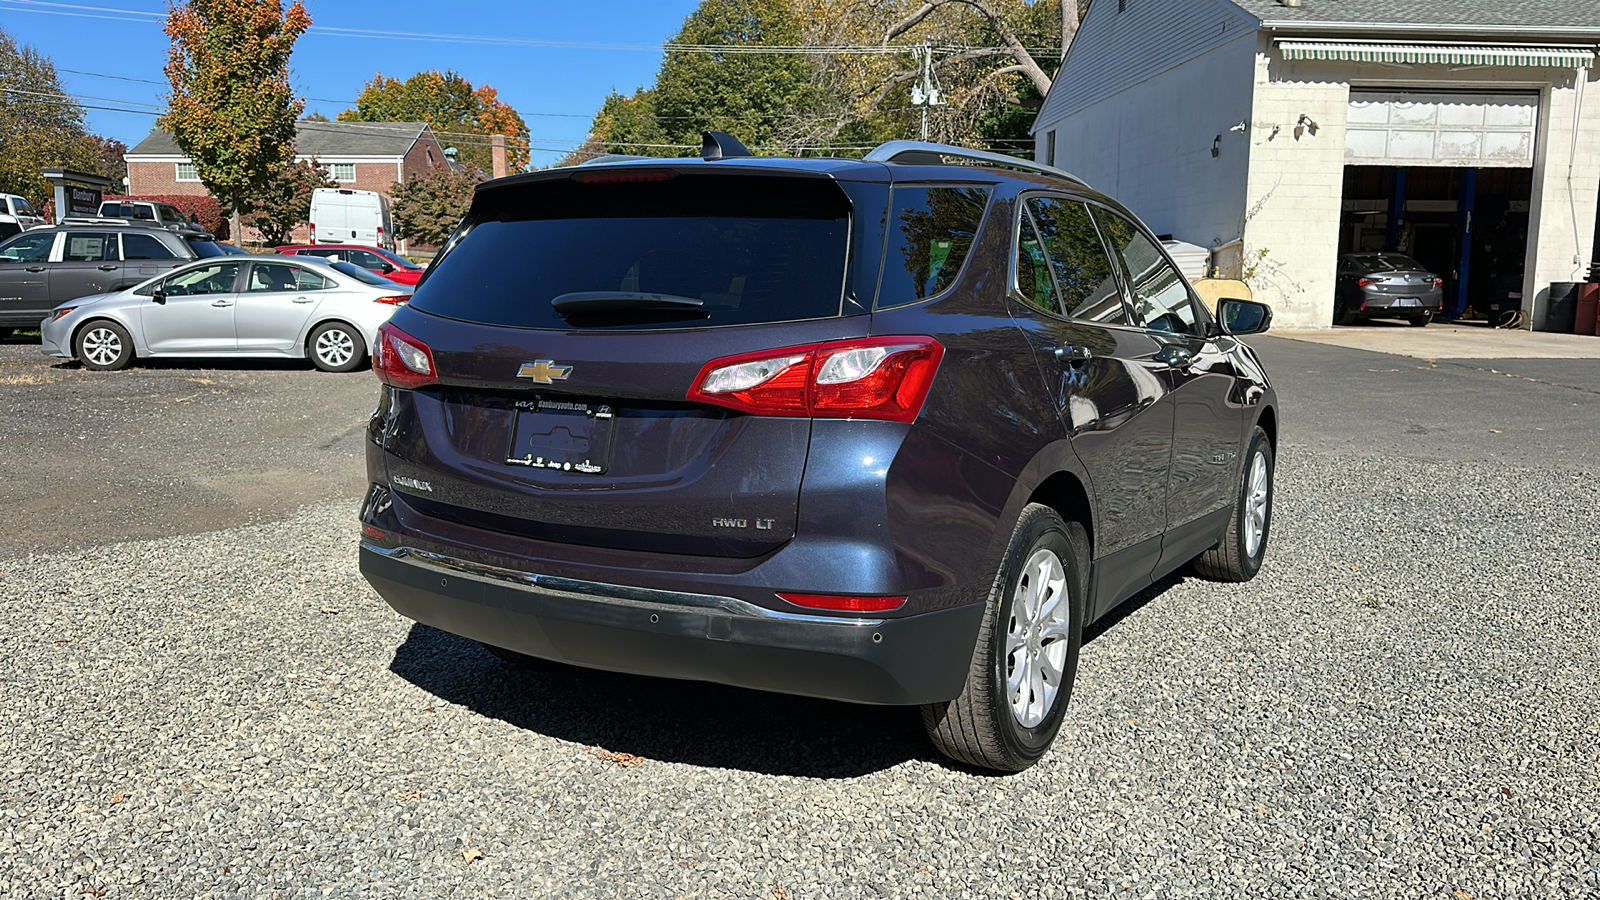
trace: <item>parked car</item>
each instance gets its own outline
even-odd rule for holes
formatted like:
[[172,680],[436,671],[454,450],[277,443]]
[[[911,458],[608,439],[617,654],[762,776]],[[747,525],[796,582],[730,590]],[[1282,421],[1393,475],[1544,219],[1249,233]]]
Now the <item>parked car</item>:
[[120,219],[131,223],[151,225],[175,232],[205,232],[194,219],[184,213],[175,205],[160,201],[126,199],[102,201],[97,216],[102,219]]
[[49,356],[78,359],[85,367],[101,370],[121,369],[135,358],[220,356],[307,358],[324,371],[342,372],[361,367],[382,323],[409,298],[411,290],[351,265],[312,258],[290,261],[278,256],[227,256],[199,260],[125,290],[86,297],[59,306],[40,328],[44,353]]
[[158,228],[95,221],[79,225],[70,219],[68,224],[35,228],[0,243],[0,339],[16,328],[33,328],[59,304],[86,295],[119,291],[196,258],[196,252],[183,236]]
[[866,703],[918,705],[935,747],[955,760],[1003,771],[1031,766],[1050,746],[1069,701],[1084,627],[1166,574],[1187,565],[1206,577],[1245,582],[1259,571],[1270,532],[1278,401],[1255,353],[1237,337],[1267,328],[1268,307],[1224,298],[1214,319],[1144,225],[1118,203],[1059,170],[997,155],[913,142],[888,143],[860,159],[756,159],[729,137],[710,133],[706,160],[656,159],[540,171],[480,184],[463,223],[409,304],[382,327],[373,366],[385,386],[370,426],[360,568],[378,593],[402,615],[479,641],[505,656]]
[[390,250],[395,250],[390,202],[386,196],[372,191],[338,188],[318,188],[313,191],[309,220],[311,242],[325,244],[353,244],[375,246]]
[[1334,325],[1348,325],[1369,318],[1401,318],[1416,326],[1425,326],[1443,310],[1443,280],[1406,255],[1389,252],[1344,253],[1340,258],[1335,291]]
[[276,248],[275,253],[287,255],[311,255],[323,257],[333,261],[345,261],[363,268],[401,284],[416,285],[426,270],[400,255],[377,247],[353,245],[316,244],[312,245],[290,245]]
[[47,224],[43,218],[24,197],[14,194],[0,193],[0,241],[26,230]]

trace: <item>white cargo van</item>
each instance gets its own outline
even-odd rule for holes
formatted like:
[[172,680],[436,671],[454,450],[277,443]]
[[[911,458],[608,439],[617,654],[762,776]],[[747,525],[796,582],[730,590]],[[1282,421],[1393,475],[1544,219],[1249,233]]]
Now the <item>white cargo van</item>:
[[310,214],[310,239],[312,243],[347,243],[377,246],[391,251],[395,251],[390,203],[388,197],[372,191],[338,188],[318,188],[313,191]]

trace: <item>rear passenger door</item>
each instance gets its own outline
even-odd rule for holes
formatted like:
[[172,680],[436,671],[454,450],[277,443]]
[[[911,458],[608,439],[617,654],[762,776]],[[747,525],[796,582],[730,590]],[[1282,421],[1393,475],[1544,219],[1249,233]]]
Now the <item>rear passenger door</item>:
[[66,234],[61,260],[50,267],[49,286],[52,304],[57,304],[84,296],[112,290],[123,280],[116,233],[69,230]]
[[1137,321],[1160,348],[1156,358],[1172,396],[1175,417],[1172,463],[1166,503],[1168,537],[1164,540],[1163,568],[1183,563],[1211,545],[1242,474],[1243,407],[1236,399],[1238,377],[1229,354],[1235,338],[1206,336],[1211,319],[1187,281],[1159,248],[1158,244],[1129,219],[1098,206],[1093,212],[1121,267]]
[[245,289],[239,296],[234,318],[239,351],[272,351],[287,352],[293,349],[327,286],[322,276],[301,266],[286,263],[258,262],[252,264]]
[[1052,386],[1059,414],[1090,477],[1097,513],[1094,549],[1096,560],[1095,615],[1148,582],[1160,554],[1160,537],[1165,527],[1168,469],[1173,437],[1173,414],[1157,354],[1162,346],[1133,322],[1112,261],[1084,202],[1061,196],[1035,193],[1022,199],[1017,227],[1013,316],[1028,335],[1046,382]]

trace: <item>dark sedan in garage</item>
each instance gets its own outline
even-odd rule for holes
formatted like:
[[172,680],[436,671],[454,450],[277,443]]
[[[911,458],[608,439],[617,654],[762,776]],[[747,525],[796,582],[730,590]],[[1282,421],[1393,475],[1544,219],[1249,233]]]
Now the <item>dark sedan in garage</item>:
[[1443,297],[1442,279],[1408,256],[1391,252],[1365,252],[1342,254],[1339,264],[1334,311],[1334,325],[1348,325],[1369,318],[1401,318],[1416,326],[1425,326],[1442,311]]

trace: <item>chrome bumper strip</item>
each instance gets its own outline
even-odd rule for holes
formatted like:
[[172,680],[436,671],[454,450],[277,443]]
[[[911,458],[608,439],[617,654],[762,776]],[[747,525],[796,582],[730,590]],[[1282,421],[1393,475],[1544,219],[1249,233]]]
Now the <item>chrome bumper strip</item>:
[[652,611],[671,612],[693,611],[707,614],[848,627],[875,627],[883,624],[883,619],[854,619],[791,613],[770,610],[736,598],[602,583],[521,571],[469,561],[411,547],[385,548],[363,541],[361,547],[380,556],[440,572],[523,589],[533,589],[545,595]]

